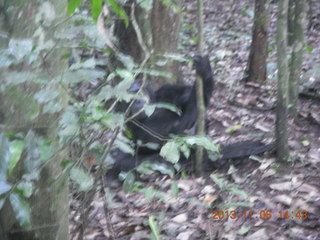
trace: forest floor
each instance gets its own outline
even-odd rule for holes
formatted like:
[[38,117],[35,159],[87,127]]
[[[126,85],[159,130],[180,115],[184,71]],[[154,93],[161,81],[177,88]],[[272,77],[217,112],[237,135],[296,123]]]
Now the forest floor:
[[[320,239],[320,100],[300,97],[298,121],[289,121],[289,134],[290,160],[286,164],[277,162],[274,152],[267,153],[262,156],[254,156],[248,159],[224,163],[222,167],[215,170],[211,176],[181,178],[173,180],[166,176],[155,176],[144,181],[145,190],[137,193],[125,193],[122,187],[113,190],[111,194],[113,200],[109,202],[108,219],[104,219],[103,197],[98,195],[92,206],[90,225],[85,239],[111,239],[110,228],[122,239],[151,239],[146,236],[151,233],[150,226],[156,226],[161,234],[161,239],[195,240],[202,239]],[[213,61],[215,88],[207,115],[209,122],[209,134],[217,143],[230,143],[255,138],[264,139],[265,143],[274,141],[276,91],[275,26],[275,4],[271,4],[272,10],[269,42],[271,50],[268,61],[268,82],[261,86],[254,84],[247,84],[242,81],[249,53],[253,18],[253,2],[248,0],[226,1],[206,1],[205,10],[205,28],[206,52]],[[320,76],[311,75],[312,69],[320,66],[320,16],[315,16],[308,31],[307,40],[308,46],[312,46],[312,51],[305,53],[303,69],[303,86],[309,86],[320,81]],[[184,0],[181,41],[179,51],[183,54],[191,55],[195,53],[196,45],[192,39],[196,33],[196,3],[191,0]],[[187,65],[181,67],[184,79],[194,79],[194,75]],[[320,3],[314,3],[314,8],[320,9]]]

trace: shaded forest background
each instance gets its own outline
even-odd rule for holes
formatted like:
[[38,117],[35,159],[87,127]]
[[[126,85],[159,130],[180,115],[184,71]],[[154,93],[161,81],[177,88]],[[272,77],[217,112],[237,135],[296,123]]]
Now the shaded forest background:
[[[198,9],[196,1],[182,0],[179,7],[174,1],[132,1],[125,2],[110,0],[104,1],[54,1],[22,3],[2,0],[0,4],[1,17],[0,32],[0,122],[1,126],[0,145],[0,239],[8,240],[21,239],[252,239],[319,239],[320,225],[319,217],[320,117],[320,2],[308,0],[304,47],[296,119],[287,118],[289,157],[280,162],[274,150],[258,156],[254,155],[241,159],[212,162],[215,167],[199,176],[179,165],[179,159],[192,154],[194,144],[216,153],[216,147],[258,138],[267,144],[276,141],[275,133],[277,98],[277,44],[276,40],[278,1],[268,1],[269,21],[267,29],[268,42],[266,72],[266,81],[248,81],[248,60],[250,55],[254,16],[254,1],[204,1],[204,38],[203,53],[209,56],[213,72],[214,88],[210,103],[206,110],[206,137],[180,136],[168,141],[159,152],[166,161],[160,163],[151,158],[148,165],[143,163],[128,173],[115,174],[112,167],[117,158],[112,155],[115,148],[130,155],[137,155],[137,142],[133,143],[131,134],[125,126],[135,113],[130,112],[137,99],[146,102],[143,109],[150,116],[160,108],[178,110],[166,105],[156,106],[140,84],[135,93],[130,91],[137,79],[147,86],[150,82],[155,89],[166,83],[193,84],[197,78],[190,59],[199,52]],[[122,103],[130,106],[121,110]],[[128,161],[124,160],[125,169]]]

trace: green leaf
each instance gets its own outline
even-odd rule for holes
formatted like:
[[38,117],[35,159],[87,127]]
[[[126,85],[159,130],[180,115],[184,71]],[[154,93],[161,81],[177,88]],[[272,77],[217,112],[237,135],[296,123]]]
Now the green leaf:
[[55,153],[54,150],[53,145],[52,147],[51,142],[47,142],[43,141],[39,146],[40,156],[40,158],[42,161],[46,161],[50,159],[48,158],[51,158],[54,154]]
[[238,232],[238,234],[242,236],[248,233],[250,229],[250,228],[246,226],[242,226]]
[[24,141],[19,140],[15,140],[11,142],[10,143],[10,161],[9,174],[11,174],[18,161],[20,160],[21,155],[23,151],[24,145]]
[[32,194],[33,190],[33,186],[32,182],[28,181],[24,181],[20,182],[17,186],[17,188],[21,193],[24,197],[29,198]]
[[221,190],[224,190],[227,185],[227,184],[223,182],[226,181],[222,178],[217,177],[215,174],[211,174],[210,177],[218,186]]
[[166,59],[167,58],[171,59],[175,61],[182,62],[187,62],[190,60],[188,59],[182,55],[181,54],[177,54],[167,53],[163,55]]
[[149,104],[144,106],[145,112],[147,116],[151,116],[155,109],[156,108],[163,108],[171,111],[176,113],[180,116],[182,112],[179,108],[172,104],[165,103],[159,102],[160,103]]
[[187,136],[182,138],[187,144],[191,145],[191,146],[196,144],[196,145],[204,147],[207,150],[214,152],[218,152],[219,150],[219,146],[216,144],[209,138],[205,136]]
[[92,176],[85,172],[84,171],[83,169],[77,167],[73,167],[70,172],[70,176],[72,180],[74,180],[77,184],[79,191],[88,191],[92,189],[94,181],[92,177]]
[[179,188],[177,183],[174,179],[171,184],[171,192],[173,197],[177,198],[179,195]]
[[68,138],[72,137],[78,132],[79,128],[78,117],[71,111],[73,110],[68,110],[70,111],[65,112],[62,116],[59,123],[59,137],[64,138]]
[[31,209],[27,201],[21,197],[17,194],[16,193],[12,193],[9,198],[13,210],[19,222],[22,227],[27,228],[31,227]]
[[306,139],[305,139],[301,141],[302,145],[306,147],[310,145],[310,141]]
[[169,141],[161,148],[160,155],[166,159],[170,162],[174,164],[175,164],[179,161],[180,155],[177,144],[173,141]]
[[8,50],[12,56],[13,55],[17,60],[20,60],[26,56],[27,55],[31,53],[33,46],[33,44],[32,39],[10,39],[9,43],[9,47]]
[[155,171],[157,171],[161,173],[161,174],[168,175],[172,178],[174,175],[174,169],[171,168],[168,164],[156,162],[152,162],[152,159],[149,160],[151,161],[145,161],[138,166],[137,171],[142,174],[151,174]]
[[0,181],[0,195],[1,195],[9,191],[10,189],[11,191],[12,186],[5,181]]
[[124,190],[126,193],[133,191],[135,188],[135,177],[133,173],[132,172],[128,172],[126,175],[125,179],[123,184]]
[[80,82],[88,82],[96,79],[103,78],[106,72],[94,69],[80,69],[75,71],[70,71],[63,75],[57,77],[57,81],[58,80],[66,84],[76,84]]
[[130,143],[128,142],[123,141],[123,138],[121,141],[118,137],[115,142],[115,144],[122,152],[131,154],[133,156],[135,151],[134,150],[130,145]]
[[68,8],[67,12],[69,16],[70,15],[74,13],[75,9],[79,7],[81,5],[82,1],[83,0],[70,0],[68,3]]
[[129,19],[126,13],[122,7],[114,0],[107,0],[108,5],[111,6],[111,7],[114,11],[120,18],[124,19],[125,26],[128,27],[129,23]]
[[311,52],[310,53],[315,49],[311,46],[310,45],[306,46],[306,48],[307,52]]
[[153,69],[142,69],[138,71],[135,72],[137,72],[147,74],[153,76],[160,77],[164,77],[170,79],[168,78],[173,78],[173,75],[169,72],[161,71]]
[[59,91],[54,90],[47,88],[48,89],[43,89],[37,92],[34,96],[38,103],[47,103],[55,99],[59,96]]
[[130,71],[134,69],[135,66],[136,68],[136,65],[133,58],[129,55],[123,54],[121,53],[117,56],[122,63],[123,63],[126,68],[126,69]]
[[180,150],[187,159],[190,157],[190,149],[186,144],[182,144],[180,147]]
[[102,7],[102,0],[91,0],[91,12],[93,20],[96,22],[100,14]]
[[234,194],[240,196],[245,199],[249,198],[248,197],[248,193],[246,191],[239,189],[235,187],[233,187],[229,190]]
[[160,232],[158,227],[155,221],[154,216],[149,216],[148,223],[149,227],[150,227],[154,237],[156,240],[160,240]]
[[242,125],[240,124],[236,124],[232,126],[227,129],[226,130],[227,135],[228,134],[232,134],[236,132],[237,131],[242,128]]
[[89,59],[88,59],[82,62],[77,62],[71,65],[69,69],[73,71],[75,70],[82,69],[94,69],[96,67],[97,63],[94,57]]
[[3,75],[3,79],[6,83],[7,84],[11,86],[20,84],[26,82],[33,81],[34,79],[38,77],[38,75],[37,73],[25,72],[21,71],[23,72],[9,71],[11,72],[4,72]]
[[10,147],[9,142],[7,138],[4,134],[0,134],[0,181],[6,181],[7,177],[7,172],[9,168],[10,164]]

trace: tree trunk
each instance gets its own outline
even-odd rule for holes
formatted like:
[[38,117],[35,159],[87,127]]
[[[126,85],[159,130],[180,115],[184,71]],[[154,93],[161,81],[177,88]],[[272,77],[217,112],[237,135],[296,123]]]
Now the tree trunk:
[[[196,84],[197,90],[197,107],[198,111],[197,126],[197,135],[200,136],[205,136],[205,110],[204,99],[203,84],[202,79],[199,75],[196,80],[197,86]],[[203,16],[204,12],[203,11],[203,0],[197,0],[198,14],[198,51],[203,54],[204,42],[204,38],[203,27],[204,23]],[[204,151],[203,147],[199,146],[198,145],[196,151],[195,155],[196,159],[195,160],[196,166],[195,164],[196,175],[199,176],[202,174],[203,170],[203,157]]]
[[288,17],[288,45],[291,46],[292,46],[294,40],[293,37],[295,26],[295,0],[289,0]]
[[268,54],[268,35],[267,37],[268,29],[268,0],[255,0],[255,11],[253,31],[252,38],[252,42],[250,52],[249,59],[247,67],[245,80],[248,82],[253,82],[262,83],[266,81],[267,74],[266,67],[266,61]]
[[[154,84],[157,87],[161,86],[165,82],[169,82],[173,83],[177,81],[179,77],[179,69],[177,63],[169,59],[163,57],[163,55],[177,53],[177,49],[180,25],[180,17],[174,7],[164,5],[162,0],[154,0],[153,3],[152,9],[149,11],[138,6],[136,6],[134,11],[138,27],[142,34],[143,40],[149,51],[153,53],[151,58],[153,63],[156,63],[160,60],[165,60],[168,62],[163,66],[155,66],[155,69],[171,73],[172,78],[168,79],[163,77],[151,77]],[[144,51],[139,42],[131,19],[129,26],[125,28],[123,21],[117,21],[115,28],[115,33],[120,43],[119,47],[121,51],[133,57],[136,62],[141,63],[144,58]],[[126,8],[126,12],[130,17],[131,6]]]
[[[5,79],[3,74],[10,74],[14,70],[24,74],[20,76],[21,80],[29,74],[36,73],[42,76],[42,80],[46,79],[47,83],[42,85],[30,79],[22,83],[11,86],[9,80],[9,86],[3,85],[0,92],[0,109],[6,109],[0,118],[1,122],[5,127],[6,132],[25,134],[29,132],[31,147],[25,149],[13,173],[17,174],[11,174],[9,180],[13,186],[22,181],[21,175],[32,174],[34,169],[27,169],[31,160],[26,158],[35,150],[33,161],[40,160],[40,156],[35,153],[40,149],[32,148],[41,135],[55,151],[54,155],[43,166],[39,167],[39,178],[34,181],[32,196],[26,199],[30,207],[31,215],[30,214],[31,227],[27,229],[21,227],[12,209],[12,202],[8,196],[0,213],[0,239],[8,240],[15,239],[31,240],[42,239],[68,239],[68,211],[69,207],[68,192],[68,181],[61,167],[61,161],[65,159],[65,151],[61,151],[61,148],[57,142],[57,128],[60,115],[66,108],[67,100],[65,92],[57,85],[52,84],[51,80],[62,73],[67,67],[67,61],[62,61],[63,51],[52,48],[44,57],[41,67],[34,68],[25,61],[8,69],[1,69],[0,78]],[[64,26],[61,22],[65,18],[67,2],[66,0],[34,1],[0,1],[1,14],[8,24],[0,25],[0,30],[3,34],[0,38],[0,49],[5,51],[10,40],[32,40],[32,47],[37,48],[36,42],[55,40],[55,33]],[[34,94],[51,85],[50,91],[56,91],[60,93],[60,102],[63,110],[55,114],[42,113],[43,106],[35,100]],[[36,30],[39,35],[35,36]]]
[[289,89],[289,115],[294,118],[296,117],[297,113],[297,106],[299,90],[300,76],[303,58],[303,53],[305,49],[305,44],[304,31],[306,24],[306,0],[295,0],[295,12],[294,29],[292,33],[292,37],[293,49],[292,53],[290,66]]
[[278,84],[277,88],[278,94],[276,112],[276,131],[277,153],[279,161],[287,160],[289,155],[288,146],[287,118],[288,108],[288,71],[287,48],[287,38],[288,4],[288,0],[283,0],[278,2],[278,8],[277,31],[276,35],[277,53],[278,77]]

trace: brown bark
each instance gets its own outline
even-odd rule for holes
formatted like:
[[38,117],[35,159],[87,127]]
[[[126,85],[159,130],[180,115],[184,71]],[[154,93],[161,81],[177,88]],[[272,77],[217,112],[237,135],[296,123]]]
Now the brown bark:
[[306,24],[306,0],[295,0],[295,6],[294,10],[295,15],[294,22],[294,30],[292,33],[292,42],[293,46],[291,60],[290,64],[289,91],[289,113],[291,117],[295,118],[297,114],[297,108],[299,89],[300,77],[303,58],[303,53],[305,49],[305,35],[304,31]]
[[[177,48],[180,24],[180,17],[178,12],[172,7],[164,5],[161,0],[154,0],[152,9],[150,12],[138,6],[135,7],[135,16],[145,44],[153,53],[151,62],[155,64],[158,60],[163,59],[163,55],[177,53]],[[119,49],[126,54],[132,56],[137,63],[141,63],[144,58],[144,52],[137,38],[136,32],[131,22],[126,29],[123,22],[119,20],[116,24],[115,33],[119,41]],[[161,77],[151,77],[156,87],[162,86],[164,82],[176,82],[179,75],[179,69],[177,63],[169,60],[165,66],[153,66],[158,70],[165,71],[172,74],[172,78],[168,79]],[[126,7],[127,14],[130,15],[130,7]]]
[[[197,90],[197,107],[198,111],[197,126],[197,135],[200,136],[204,136],[205,134],[205,112],[204,95],[202,78],[198,76],[196,80],[197,86],[196,84]],[[203,0],[197,0],[198,14],[198,51],[203,54],[204,42],[204,37],[203,28],[204,22],[203,13],[204,15],[203,8]],[[203,171],[203,159],[204,151],[203,147],[199,146],[198,145],[196,151],[195,155],[196,159],[195,158],[196,165],[195,167],[197,176],[201,175]]]
[[278,2],[277,35],[276,33],[277,54],[278,76],[277,93],[276,122],[276,133],[277,155],[279,161],[283,161],[288,160],[289,155],[288,142],[287,116],[288,112],[288,80],[289,76],[288,70],[287,49],[287,45],[288,9],[288,0],[283,0]]
[[263,83],[266,79],[267,75],[266,66],[266,61],[268,54],[268,38],[267,34],[268,28],[268,0],[255,0],[255,13],[253,30],[251,47],[250,52],[249,59],[247,67],[245,80],[248,82],[252,82]]

